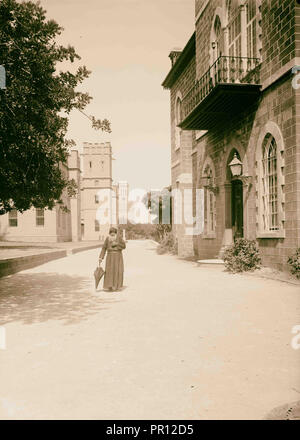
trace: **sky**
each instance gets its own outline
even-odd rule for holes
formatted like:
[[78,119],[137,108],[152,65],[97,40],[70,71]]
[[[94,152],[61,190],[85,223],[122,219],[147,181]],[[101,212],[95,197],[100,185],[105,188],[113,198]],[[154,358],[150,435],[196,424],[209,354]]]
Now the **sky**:
[[193,33],[194,25],[194,0],[41,0],[41,4],[47,12],[47,17],[54,19],[65,29],[58,43],[71,44],[81,57],[80,65],[84,65],[93,72],[80,89],[88,92],[94,98],[84,111],[89,115],[93,115],[98,119],[109,118],[113,133],[107,134],[93,129],[89,120],[76,110],[71,113],[69,126],[68,137],[76,142],[76,147],[80,152],[83,142],[111,142],[113,153],[113,181],[127,180],[131,188],[158,189],[171,184],[170,159],[170,92],[162,88],[161,84],[172,66],[168,55],[173,48],[183,48]]

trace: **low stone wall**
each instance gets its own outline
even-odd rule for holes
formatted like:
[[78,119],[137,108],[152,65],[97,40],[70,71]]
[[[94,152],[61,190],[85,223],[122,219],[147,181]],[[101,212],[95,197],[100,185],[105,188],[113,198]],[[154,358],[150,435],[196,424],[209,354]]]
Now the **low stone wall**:
[[58,251],[53,251],[45,253],[25,256],[21,257],[16,257],[0,260],[0,277],[6,276],[26,269],[32,268],[45,263],[49,261],[61,258],[67,256],[67,250],[56,250]]
[[53,260],[65,257],[70,255],[89,250],[99,248],[99,253],[104,243],[99,242],[99,244],[89,244],[72,248],[66,249],[56,249],[51,251],[38,254],[7,258],[5,259],[0,259],[0,277],[10,275],[20,271],[32,268]]

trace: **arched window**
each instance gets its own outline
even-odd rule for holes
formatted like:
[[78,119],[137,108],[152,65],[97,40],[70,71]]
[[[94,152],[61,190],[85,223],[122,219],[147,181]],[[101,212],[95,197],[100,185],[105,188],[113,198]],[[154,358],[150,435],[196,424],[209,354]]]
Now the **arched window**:
[[263,214],[264,230],[275,231],[279,230],[278,203],[278,198],[277,153],[277,147],[275,139],[270,135],[265,137],[263,156],[263,175],[262,179],[263,183],[263,194],[262,194],[264,210]]
[[222,56],[224,51],[224,43],[223,34],[222,30],[220,17],[217,14],[214,25],[215,41],[215,51],[216,59],[220,56]]
[[257,0],[247,0],[246,4],[247,12],[247,58],[254,58],[259,56],[257,45],[258,35],[257,36],[258,31],[257,20]]
[[215,192],[211,189],[214,187],[215,179],[214,167],[211,159],[207,159],[204,166],[203,177],[205,178],[204,189],[204,235],[210,235],[215,234],[216,226],[216,199]]
[[[234,57],[260,58],[261,42],[261,29],[258,18],[260,6],[258,0],[227,0],[228,42],[228,55]],[[254,62],[253,67],[257,66]]]
[[[210,190],[206,188],[206,223],[207,233],[211,233],[215,231],[215,206],[216,202],[215,201],[215,197],[214,193]],[[213,182],[213,174],[211,169],[209,169],[208,172],[209,182]]]
[[228,44],[229,56],[237,57],[241,57],[242,38],[241,17],[240,8],[240,4],[239,0],[229,0],[228,3]]
[[181,119],[181,100],[178,96],[177,98],[176,103],[176,119],[177,125],[180,123]]
[[213,64],[220,56],[224,55],[224,38],[220,16],[216,13],[215,18],[213,22],[213,26],[211,32],[211,64]]
[[280,237],[284,236],[284,171],[284,160],[283,155],[284,151],[282,135],[279,129],[275,123],[269,122],[262,131],[257,148],[257,159],[256,163],[257,169],[257,221],[258,237]]
[[181,128],[177,126],[181,121],[181,105],[182,101],[180,96],[177,96],[175,106],[175,149],[176,149],[180,148],[181,138]]

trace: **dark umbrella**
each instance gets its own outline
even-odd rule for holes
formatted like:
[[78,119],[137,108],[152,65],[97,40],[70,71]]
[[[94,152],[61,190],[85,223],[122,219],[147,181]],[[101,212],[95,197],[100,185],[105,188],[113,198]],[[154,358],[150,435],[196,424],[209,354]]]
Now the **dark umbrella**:
[[97,289],[99,283],[105,272],[101,266],[99,266],[95,269],[94,273],[95,283],[95,288]]

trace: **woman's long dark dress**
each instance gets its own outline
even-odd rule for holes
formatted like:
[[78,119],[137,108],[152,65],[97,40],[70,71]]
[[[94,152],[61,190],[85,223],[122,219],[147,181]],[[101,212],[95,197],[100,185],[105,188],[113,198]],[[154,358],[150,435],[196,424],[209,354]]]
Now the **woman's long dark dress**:
[[108,237],[107,237],[105,241],[100,254],[100,258],[103,260],[107,251],[103,289],[108,289],[112,288],[114,290],[120,289],[123,285],[123,280],[124,266],[123,259],[122,250],[126,248],[126,244],[122,238],[117,238],[117,243],[114,247]]

